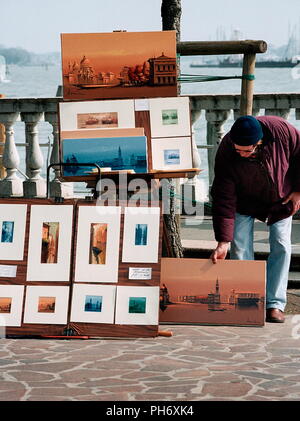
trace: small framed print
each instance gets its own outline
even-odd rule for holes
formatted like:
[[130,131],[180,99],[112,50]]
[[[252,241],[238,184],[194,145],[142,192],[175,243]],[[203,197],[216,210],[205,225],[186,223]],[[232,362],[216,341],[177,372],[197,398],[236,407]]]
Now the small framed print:
[[23,260],[24,250],[24,245],[27,211],[27,205],[23,204],[0,204],[0,260]]
[[149,287],[117,286],[116,313],[115,323],[118,324],[143,325],[158,325],[159,303],[159,287]]
[[69,286],[27,286],[26,289],[25,308],[24,313],[24,323],[51,324],[67,324],[69,290]]
[[0,285],[0,326],[12,327],[16,327],[21,326],[21,321],[23,305],[24,286],[20,285]]
[[70,263],[72,235],[73,206],[69,205],[31,205],[31,211],[28,258],[27,277],[27,281],[52,281],[69,282],[70,278]]
[[124,226],[123,246],[122,255],[122,262],[135,262],[154,263],[158,262],[159,231],[160,225],[160,207],[125,207]]
[[113,206],[81,206],[79,209],[76,249],[75,278],[75,282],[97,282],[116,283],[118,279],[119,247],[121,208]]
[[104,323],[113,324],[114,322],[116,287],[115,285],[106,285],[84,284],[74,284],[71,309],[71,316],[70,321],[73,322],[96,323]]
[[190,136],[191,132],[189,98],[187,97],[174,97],[172,98],[153,98],[149,99],[150,109],[150,118],[151,136],[152,138],[161,137],[167,137]]
[[119,128],[135,128],[134,100],[106,100],[104,101],[92,101],[70,102],[62,102],[59,104],[60,124],[60,128],[61,132],[67,131],[82,130],[108,129]]
[[151,139],[152,157],[152,166],[153,170],[172,170],[187,169],[192,168],[192,152],[191,137],[181,137],[179,138],[161,138]]

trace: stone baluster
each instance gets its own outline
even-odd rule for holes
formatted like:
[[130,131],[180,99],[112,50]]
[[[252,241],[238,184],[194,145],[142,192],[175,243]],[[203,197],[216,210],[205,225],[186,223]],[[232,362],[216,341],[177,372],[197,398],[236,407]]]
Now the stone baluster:
[[[240,111],[239,109],[235,109],[233,110],[234,120],[235,120],[240,117]],[[253,108],[252,113],[253,116],[258,116],[260,112],[260,108]]]
[[16,173],[20,162],[20,158],[15,144],[14,137],[14,133],[13,126],[19,115],[19,113],[0,113],[0,122],[4,124],[5,128],[5,135],[6,139],[2,161],[7,173],[6,177],[0,181],[0,197],[6,197],[23,196],[23,187],[22,180],[18,177]]
[[43,115],[43,112],[21,112],[21,119],[25,124],[25,134],[27,146],[26,156],[27,174],[29,178],[23,182],[24,193],[24,197],[29,198],[42,197],[46,197],[46,181],[42,178],[40,174],[44,161],[41,149],[39,144],[38,131],[37,126]]
[[206,110],[205,116],[207,121],[207,145],[211,147],[208,148],[208,158],[209,180],[209,192],[214,178],[214,166],[216,153],[219,145],[224,135],[224,131],[223,126],[227,119],[228,119],[230,114],[230,110]]
[[282,118],[287,119],[289,118],[290,110],[290,108],[275,108],[269,109],[271,108],[266,108],[265,111],[265,115],[270,115],[282,117]]
[[[54,178],[49,184],[49,191],[50,197],[59,197],[70,198],[74,196],[73,187],[73,183],[63,183],[61,180],[62,175],[60,166],[53,166],[54,174]],[[55,112],[45,112],[45,120],[52,125],[53,144],[50,159],[50,164],[61,162],[60,146],[59,137],[59,131],[58,114]]]

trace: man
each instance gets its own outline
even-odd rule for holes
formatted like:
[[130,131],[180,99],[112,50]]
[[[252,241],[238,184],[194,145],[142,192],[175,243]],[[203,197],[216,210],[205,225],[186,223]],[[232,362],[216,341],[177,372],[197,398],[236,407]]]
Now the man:
[[283,118],[272,116],[263,116],[255,118],[251,116],[242,116],[236,120],[231,129],[224,137],[218,149],[215,162],[215,177],[211,191],[212,201],[213,224],[217,246],[211,255],[212,262],[217,263],[217,259],[225,259],[230,244],[230,257],[233,259],[254,260],[253,241],[253,234],[254,218],[266,222],[269,227],[269,234],[270,252],[267,263],[266,306],[266,322],[283,323],[289,270],[291,254],[291,238],[292,216],[300,209],[300,132]]

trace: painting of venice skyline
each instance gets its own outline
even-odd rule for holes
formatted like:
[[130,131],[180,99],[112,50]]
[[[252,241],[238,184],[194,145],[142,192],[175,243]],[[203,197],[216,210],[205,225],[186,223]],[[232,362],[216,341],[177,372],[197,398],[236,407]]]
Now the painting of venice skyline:
[[123,32],[101,33],[61,34],[62,67],[63,71],[63,95],[64,99],[78,100],[116,98],[172,97],[177,95],[176,31],[154,31],[152,32]]
[[3,221],[2,223],[1,238],[1,242],[4,243],[4,242],[8,243],[12,243],[13,241],[14,225],[14,221]]
[[44,222],[42,226],[42,238],[41,259],[41,263],[57,263],[58,255],[58,251],[59,229],[59,222]]
[[112,171],[117,170],[133,170],[137,173],[143,173],[147,172],[147,148],[145,135],[135,137],[98,138],[64,139],[62,143],[63,153],[63,162],[75,164],[64,168],[64,176],[82,176],[91,173],[95,167],[83,166],[85,167],[76,166],[77,163],[96,163],[102,168],[110,167]]
[[160,307],[159,321],[163,323],[218,325],[239,325],[260,326],[264,325],[265,311],[265,261],[220,260],[214,265],[210,259],[189,259],[163,258],[161,264]]

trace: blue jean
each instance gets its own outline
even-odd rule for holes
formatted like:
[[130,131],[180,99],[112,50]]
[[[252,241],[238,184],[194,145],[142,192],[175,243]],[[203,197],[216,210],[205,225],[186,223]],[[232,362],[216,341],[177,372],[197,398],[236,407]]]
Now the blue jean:
[[[291,240],[292,216],[291,216],[269,226],[269,235],[270,253],[267,262],[266,302],[266,308],[277,308],[284,311],[286,303],[286,295],[291,255]],[[231,244],[230,254],[230,258],[237,260],[254,260],[253,238],[254,234],[254,219],[253,217],[236,213],[234,232],[234,238]]]

